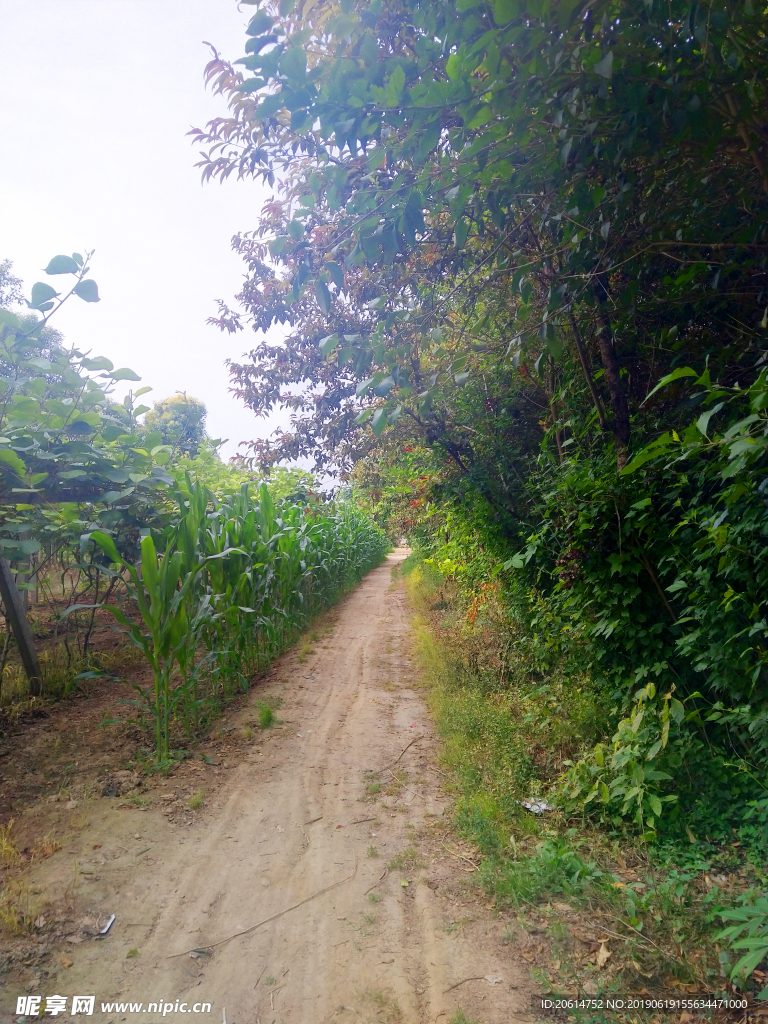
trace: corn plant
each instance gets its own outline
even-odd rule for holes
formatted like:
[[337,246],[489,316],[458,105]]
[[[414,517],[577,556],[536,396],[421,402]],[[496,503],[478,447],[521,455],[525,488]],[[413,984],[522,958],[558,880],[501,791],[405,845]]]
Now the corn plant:
[[172,726],[178,722],[191,737],[200,727],[204,711],[210,712],[239,689],[247,690],[250,678],[290,644],[313,616],[329,606],[381,560],[389,545],[385,536],[360,509],[348,502],[317,507],[286,501],[275,504],[265,484],[253,496],[245,483],[238,493],[221,498],[186,474],[175,486],[177,513],[158,536],[160,555],[151,535],[141,540],[141,566],[134,566],[122,557],[111,537],[99,530],[89,536],[117,566],[138,609],[140,622],[133,621],[122,607],[106,606],[144,654],[154,673],[154,692],[140,691],[144,704],[153,714],[157,763],[169,761]]
[[183,552],[169,548],[159,559],[152,536],[146,536],[141,543],[141,572],[121,557],[112,539],[101,531],[96,531],[90,536],[113,561],[128,572],[128,592],[136,602],[144,627],[133,621],[118,607],[109,604],[105,606],[126,630],[131,639],[143,652],[153,671],[154,689],[151,695],[141,687],[137,688],[154,715],[156,754],[158,764],[169,761],[169,727],[178,705],[187,695],[184,686],[173,688],[170,683],[174,667],[177,663],[186,670],[188,679],[191,662],[190,645],[208,615],[207,601],[201,601],[190,617],[188,598],[197,574],[206,565],[203,560],[191,572],[183,573]]

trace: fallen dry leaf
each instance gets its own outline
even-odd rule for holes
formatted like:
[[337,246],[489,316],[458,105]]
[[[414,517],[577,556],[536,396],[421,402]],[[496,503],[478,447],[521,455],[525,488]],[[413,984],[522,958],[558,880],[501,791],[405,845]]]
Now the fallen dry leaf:
[[602,968],[611,956],[611,952],[607,946],[607,940],[601,940],[599,950],[597,951],[596,962],[597,967]]
[[534,961],[535,955],[531,950],[522,951],[522,955],[525,960],[530,963]]
[[72,967],[73,961],[65,955],[61,955],[61,961],[62,965],[66,968]]
[[500,984],[503,980],[503,976],[499,975],[489,975],[491,974],[485,976],[484,980],[486,980],[489,984],[494,985]]

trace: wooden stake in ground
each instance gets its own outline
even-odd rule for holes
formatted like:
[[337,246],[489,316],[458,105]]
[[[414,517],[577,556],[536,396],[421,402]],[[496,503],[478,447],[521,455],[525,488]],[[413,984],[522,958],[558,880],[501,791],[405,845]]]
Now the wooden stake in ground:
[[41,674],[29,624],[20,594],[17,588],[9,562],[5,559],[0,559],[0,594],[5,610],[6,620],[12,630],[17,643],[23,667],[28,678],[31,696],[39,696],[41,691]]

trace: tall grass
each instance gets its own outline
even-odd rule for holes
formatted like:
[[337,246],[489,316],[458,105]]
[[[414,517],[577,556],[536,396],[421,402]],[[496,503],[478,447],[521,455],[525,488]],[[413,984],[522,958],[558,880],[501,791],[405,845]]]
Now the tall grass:
[[131,607],[107,606],[143,654],[153,673],[153,689],[139,688],[140,702],[154,719],[156,758],[161,765],[171,758],[171,734],[177,722],[191,736],[216,707],[235,692],[248,689],[249,679],[289,645],[312,617],[331,605],[383,558],[390,544],[385,536],[355,504],[342,503],[313,507],[288,501],[275,504],[265,484],[254,496],[246,483],[238,493],[222,499],[187,475],[175,490],[177,513],[158,539],[148,535],[141,542],[141,563],[133,566],[121,556],[112,538],[100,530],[90,534],[123,576],[139,617],[133,616]]

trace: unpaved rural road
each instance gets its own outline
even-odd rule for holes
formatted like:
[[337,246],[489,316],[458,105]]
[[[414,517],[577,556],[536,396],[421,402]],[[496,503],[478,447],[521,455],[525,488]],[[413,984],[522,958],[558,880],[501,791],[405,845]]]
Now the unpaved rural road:
[[[333,628],[304,663],[289,653],[237,714],[241,724],[254,717],[253,703],[279,693],[281,726],[259,735],[238,758],[192,828],[172,827],[159,813],[121,812],[141,821],[129,859],[109,848],[116,834],[98,812],[80,837],[83,851],[99,847],[97,897],[118,916],[107,939],[68,946],[68,963],[46,987],[50,992],[96,994],[95,1015],[73,1019],[143,1024],[158,1020],[239,1024],[302,1024],[378,1022],[385,1024],[448,1024],[459,1010],[478,1022],[530,1021],[530,983],[497,917],[474,882],[472,862],[451,831],[444,777],[436,767],[434,731],[420,691],[412,687],[415,669],[410,656],[410,613],[401,583],[393,582],[392,567],[408,553],[398,549],[338,607]],[[117,1010],[100,1013],[101,1002],[173,1003],[164,1014]],[[176,1005],[211,1002],[211,1014],[175,1013]]]

